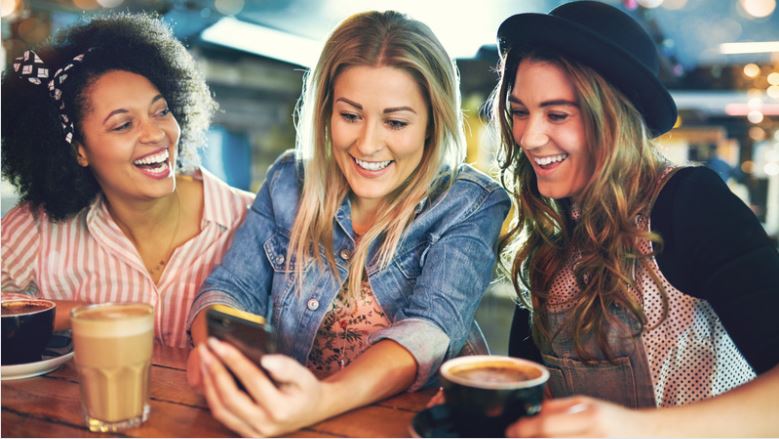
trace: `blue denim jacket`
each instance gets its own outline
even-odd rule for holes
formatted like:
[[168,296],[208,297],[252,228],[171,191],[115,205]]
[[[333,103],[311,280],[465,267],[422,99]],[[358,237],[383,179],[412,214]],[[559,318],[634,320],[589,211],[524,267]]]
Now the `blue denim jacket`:
[[[473,329],[479,333],[474,321],[475,312],[492,276],[496,258],[497,237],[510,206],[508,196],[492,179],[467,165],[461,165],[455,181],[448,191],[434,191],[418,208],[416,217],[404,233],[392,262],[383,270],[377,263],[378,244],[368,254],[367,276],[376,299],[393,325],[373,334],[368,342],[391,339],[403,346],[416,358],[419,373],[411,389],[420,388],[434,377],[442,361],[458,355]],[[300,165],[289,152],[282,155],[271,168],[243,224],[236,232],[233,243],[220,264],[206,280],[192,306],[189,321],[206,306],[221,303],[267,317],[279,335],[279,350],[305,364],[320,325],[347,277],[349,258],[355,245],[348,196],[337,212],[334,226],[333,247],[341,284],[328,267],[320,271],[313,262],[306,268],[303,291],[299,291],[292,272],[296,261],[291,261],[288,272],[286,262],[289,236],[297,211],[301,186]],[[440,181],[435,187],[446,188]]]

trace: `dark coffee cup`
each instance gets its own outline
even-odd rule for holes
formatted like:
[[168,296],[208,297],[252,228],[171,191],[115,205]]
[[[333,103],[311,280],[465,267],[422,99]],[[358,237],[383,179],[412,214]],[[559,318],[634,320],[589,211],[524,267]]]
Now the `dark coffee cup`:
[[544,386],[549,377],[549,371],[540,364],[526,360],[502,356],[467,356],[453,359],[443,364],[440,370],[447,406],[449,407],[453,423],[459,434],[469,437],[504,437],[507,426],[524,416],[534,415],[540,412]]
[[7,365],[33,362],[41,360],[42,353],[52,335],[56,306],[52,301],[40,299],[15,299],[0,302],[2,310],[2,365]]

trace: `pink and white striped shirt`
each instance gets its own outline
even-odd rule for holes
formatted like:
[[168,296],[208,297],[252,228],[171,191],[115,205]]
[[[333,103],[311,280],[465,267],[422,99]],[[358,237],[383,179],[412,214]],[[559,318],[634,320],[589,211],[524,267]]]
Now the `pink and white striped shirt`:
[[103,197],[99,196],[94,203],[74,216],[62,222],[51,222],[42,210],[35,219],[28,204],[17,205],[2,218],[2,292],[21,292],[55,300],[72,300],[94,303],[138,301],[152,304],[156,308],[155,334],[157,339],[170,346],[187,347],[186,322],[190,307],[199,287],[230,246],[234,232],[242,221],[254,195],[229,186],[202,168],[192,177],[203,180],[204,204],[200,233],[174,250],[157,286],[152,279],[134,245],[123,233],[110,215]]

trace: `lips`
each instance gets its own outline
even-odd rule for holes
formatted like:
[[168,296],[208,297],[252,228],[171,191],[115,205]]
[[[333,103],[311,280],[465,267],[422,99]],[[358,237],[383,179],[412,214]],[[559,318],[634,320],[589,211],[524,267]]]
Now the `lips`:
[[356,173],[365,178],[371,178],[371,179],[380,177],[386,174],[389,170],[393,168],[394,160],[376,161],[367,161],[356,158],[352,156],[351,159]]

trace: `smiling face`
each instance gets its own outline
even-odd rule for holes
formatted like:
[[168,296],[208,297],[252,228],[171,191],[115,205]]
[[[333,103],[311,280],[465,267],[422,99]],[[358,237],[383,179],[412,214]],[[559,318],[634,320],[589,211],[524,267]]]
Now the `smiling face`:
[[421,162],[424,151],[429,116],[426,103],[417,83],[410,74],[403,70],[392,67],[353,66],[346,69],[336,77],[333,93],[333,106],[330,124],[333,154],[354,195],[354,207],[369,211],[388,195],[400,187]]
[[558,66],[550,62],[530,60],[525,59],[521,62],[517,70],[514,87],[509,98],[512,116],[512,129],[514,140],[520,147],[529,160],[536,175],[539,193],[543,196],[558,199],[577,196],[592,177],[594,168],[594,161],[587,147],[587,138],[581,112],[573,85],[567,74]]
[[78,145],[79,163],[91,168],[102,190],[109,199],[116,197],[124,199],[148,200],[170,195],[175,189],[175,168],[177,148],[181,130],[158,89],[145,77],[131,72],[115,70],[105,73],[96,79],[86,91],[86,110],[81,123],[84,142]]

